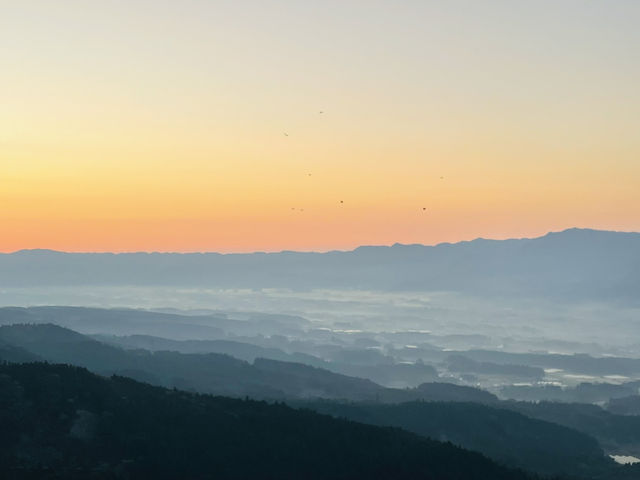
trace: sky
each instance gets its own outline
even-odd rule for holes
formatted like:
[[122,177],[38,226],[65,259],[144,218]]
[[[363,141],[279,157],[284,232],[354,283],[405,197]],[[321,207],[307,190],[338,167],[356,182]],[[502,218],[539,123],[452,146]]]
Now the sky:
[[438,0],[204,0],[18,1],[0,0],[0,252],[39,247],[70,251],[217,251],[224,252],[349,249],[360,245],[456,241],[477,238],[529,237],[574,226],[640,232],[640,3],[636,0]]

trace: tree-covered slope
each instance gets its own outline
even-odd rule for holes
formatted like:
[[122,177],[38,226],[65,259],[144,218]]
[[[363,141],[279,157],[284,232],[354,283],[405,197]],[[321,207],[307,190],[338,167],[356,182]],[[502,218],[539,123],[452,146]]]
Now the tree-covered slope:
[[371,479],[506,480],[531,478],[523,473],[502,467],[479,454],[467,451],[449,444],[426,439],[398,429],[375,427],[337,419],[307,410],[296,410],[284,405],[194,394],[154,387],[121,377],[103,378],[77,367],[37,363],[0,365],[0,463],[4,478],[68,478],[297,479]]
[[[585,433],[597,439],[606,451],[626,455],[640,456],[640,416],[633,416],[617,415],[595,405],[572,403],[548,402],[519,402],[507,401],[501,403],[501,407],[512,409],[530,417],[559,424]],[[640,478],[640,470],[637,477]]]
[[578,431],[552,423],[533,419],[515,412],[477,403],[455,402],[411,402],[391,405],[346,403],[326,401],[306,402],[307,407],[319,412],[364,423],[385,426],[395,426],[427,437],[450,442],[468,449],[480,452],[501,463],[545,474],[582,474],[587,475],[605,470],[613,466],[595,439]]

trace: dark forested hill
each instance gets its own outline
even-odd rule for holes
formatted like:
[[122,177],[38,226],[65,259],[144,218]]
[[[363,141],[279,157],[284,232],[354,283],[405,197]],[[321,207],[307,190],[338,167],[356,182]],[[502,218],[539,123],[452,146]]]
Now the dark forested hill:
[[23,348],[8,344],[0,340],[0,361],[5,362],[11,362],[15,363],[30,362],[40,360],[38,356],[29,352]]
[[391,405],[369,404],[350,404],[326,401],[304,403],[305,406],[319,412],[370,424],[399,427],[424,436],[453,443],[472,450],[478,451],[501,463],[544,474],[581,474],[587,476],[613,467],[613,461],[606,457],[595,439],[578,431],[547,422],[532,419],[515,412],[475,403],[433,402],[413,402]]
[[[424,436],[451,441],[466,448],[477,450],[502,463],[542,473],[562,473],[583,474],[593,478],[632,478],[638,469],[614,470],[617,476],[607,477],[613,467],[603,456],[601,448],[591,437],[578,433],[580,431],[597,438],[608,452],[635,454],[634,446],[640,439],[634,416],[629,422],[623,417],[613,415],[596,406],[581,405],[531,404],[499,401],[494,395],[478,389],[443,383],[426,383],[414,389],[397,389],[385,388],[366,380],[336,374],[329,371],[302,364],[257,358],[253,364],[224,355],[214,354],[183,354],[163,351],[125,350],[101,342],[61,327],[45,324],[0,326],[0,361],[15,362],[30,362],[37,360],[75,364],[109,375],[115,373],[159,386],[182,387],[205,393],[212,392],[229,396],[287,400],[329,398],[369,402],[365,404],[351,404],[324,402],[305,404],[323,412],[371,424],[401,427]],[[384,406],[384,403],[405,402],[416,399],[438,402],[468,402],[464,403],[408,403]],[[509,411],[520,410],[525,416]]]
[[88,478],[277,479],[351,479],[512,480],[529,478],[525,474],[501,467],[481,455],[399,430],[364,425],[282,405],[193,394],[154,387],[121,377],[103,378],[77,367],[32,363],[0,365],[0,463],[3,479],[39,478],[82,479]]
[[[597,439],[603,447],[608,451],[636,456],[640,456],[640,416],[631,416],[617,415],[596,405],[573,403],[547,402],[521,402],[505,401],[500,404],[502,408],[512,409],[530,417],[556,423],[585,433]],[[640,470],[637,477],[640,478]]]
[[607,405],[607,410],[615,414],[622,415],[629,415],[640,416],[640,395],[632,395],[619,398],[611,399]]

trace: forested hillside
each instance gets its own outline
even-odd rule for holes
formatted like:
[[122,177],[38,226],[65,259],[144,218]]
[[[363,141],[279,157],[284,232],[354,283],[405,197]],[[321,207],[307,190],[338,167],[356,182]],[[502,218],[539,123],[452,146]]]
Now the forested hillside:
[[308,410],[296,410],[284,405],[195,394],[149,386],[123,377],[103,378],[77,367],[32,363],[0,365],[0,463],[6,479],[39,478],[107,478],[335,479],[522,480],[532,478],[523,473],[502,467],[484,457],[449,444],[426,439],[398,429],[369,426],[318,414]]

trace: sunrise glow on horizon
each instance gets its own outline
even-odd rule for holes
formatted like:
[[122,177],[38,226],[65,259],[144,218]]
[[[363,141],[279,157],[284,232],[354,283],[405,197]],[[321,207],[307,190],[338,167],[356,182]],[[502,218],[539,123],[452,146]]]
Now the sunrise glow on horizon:
[[68,251],[208,251],[229,252],[351,249],[360,245],[427,244],[484,238],[532,237],[572,227],[640,231],[640,32],[640,3],[633,1],[413,1],[220,1],[6,2],[0,1],[1,83],[0,100],[0,252],[40,248]]

